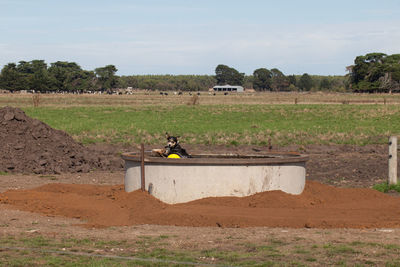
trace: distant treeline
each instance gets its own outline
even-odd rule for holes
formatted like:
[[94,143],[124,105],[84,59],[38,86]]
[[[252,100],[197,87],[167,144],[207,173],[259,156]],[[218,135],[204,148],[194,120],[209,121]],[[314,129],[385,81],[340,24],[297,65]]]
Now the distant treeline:
[[218,65],[215,70],[215,75],[140,75],[120,76],[116,75],[117,69],[113,64],[91,70],[84,70],[75,62],[58,61],[49,65],[43,60],[21,61],[17,63],[9,63],[2,68],[0,75],[0,88],[14,92],[22,90],[40,92],[93,92],[97,91],[112,92],[119,88],[126,88],[168,91],[204,91],[216,85],[241,85],[247,89],[253,89],[257,91],[322,91],[353,92],[388,92],[399,91],[400,77],[400,55],[394,55],[388,56],[381,53],[372,53],[365,56],[360,56],[355,59],[355,65],[347,67],[349,74],[344,76],[326,76],[310,75],[306,73],[302,75],[286,75],[276,68],[269,69],[261,68],[254,70],[253,75],[246,75],[226,65]]
[[216,81],[215,76],[207,75],[134,75],[130,76],[123,76],[119,77],[119,87],[122,88],[133,87],[131,88],[145,89],[167,91],[203,91],[216,85]]

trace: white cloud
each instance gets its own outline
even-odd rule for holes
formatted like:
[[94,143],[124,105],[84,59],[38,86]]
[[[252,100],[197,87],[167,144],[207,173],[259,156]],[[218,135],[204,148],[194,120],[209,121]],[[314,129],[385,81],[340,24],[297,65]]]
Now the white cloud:
[[83,40],[69,36],[65,38],[27,43],[23,41],[2,44],[0,48],[0,63],[16,62],[20,60],[45,59],[48,63],[60,60],[74,61],[85,68],[92,69],[109,64],[116,65],[121,75],[153,73],[190,74],[213,74],[216,64],[225,64],[233,66],[240,71],[249,74],[258,67],[279,68],[286,74],[301,74],[306,72],[312,74],[344,74],[346,66],[352,64],[355,57],[370,52],[399,53],[400,41],[400,23],[380,23],[358,23],[311,25],[235,25],[224,24],[216,25],[207,24],[169,25],[156,25],[146,24],[129,27],[83,28],[79,30],[93,35]]

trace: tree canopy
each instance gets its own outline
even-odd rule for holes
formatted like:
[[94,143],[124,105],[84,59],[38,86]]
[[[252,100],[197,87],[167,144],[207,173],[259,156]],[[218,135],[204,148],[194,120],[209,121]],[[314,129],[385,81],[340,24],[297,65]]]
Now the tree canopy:
[[351,86],[354,91],[361,92],[385,92],[400,91],[400,54],[387,55],[383,53],[370,53],[363,56],[358,56],[354,61],[354,65],[348,67],[350,78]]
[[101,89],[104,90],[109,90],[116,87],[118,83],[117,78],[115,74],[117,72],[117,68],[113,65],[107,65],[107,66],[100,68],[96,68],[95,71]]
[[240,73],[235,69],[221,64],[217,66],[215,70],[217,83],[219,85],[229,84],[232,85],[243,85],[244,79],[244,73]]
[[254,89],[262,91],[269,90],[271,90],[272,78],[272,72],[265,68],[258,68],[260,69],[256,69],[253,73],[253,83]]
[[50,67],[46,64],[44,60],[33,60],[29,62],[25,61],[21,61],[17,64],[13,63],[6,64],[1,71],[0,80],[0,88],[12,91],[29,90],[40,92],[58,92],[63,91],[80,92],[100,89],[100,79],[97,79],[94,72],[83,70],[78,64],[73,62],[59,61],[50,64]]
[[301,90],[306,91],[310,91],[313,86],[313,82],[311,76],[309,74],[305,73],[301,76],[301,77],[298,83],[298,86]]
[[289,80],[279,69],[275,68],[273,68],[272,70],[271,68],[272,78],[272,87],[274,91],[287,91],[290,85]]

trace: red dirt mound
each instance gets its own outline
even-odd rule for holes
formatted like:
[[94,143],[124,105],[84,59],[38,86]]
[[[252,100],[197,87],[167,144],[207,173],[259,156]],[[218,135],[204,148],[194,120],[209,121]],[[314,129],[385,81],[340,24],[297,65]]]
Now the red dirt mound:
[[109,168],[110,162],[104,157],[99,156],[73,140],[69,135],[62,131],[54,129],[41,121],[28,117],[21,109],[9,107],[0,108],[0,171],[23,173],[49,174],[65,172],[87,172],[92,169],[105,169]]
[[116,186],[106,186],[63,184],[50,184],[29,190],[11,190],[0,194],[0,203],[8,204],[17,209],[49,215],[57,215],[85,220],[90,227],[101,227],[146,224],[189,226],[249,227],[255,226],[284,227],[298,228],[302,227],[325,228],[379,228],[388,227],[393,228],[400,227],[400,198],[392,197],[371,189],[337,188],[308,180],[303,194],[297,196],[284,193],[280,191],[265,192],[242,198],[234,197],[207,198],[182,204],[170,205],[161,202],[144,192],[138,191],[126,193],[122,185]]

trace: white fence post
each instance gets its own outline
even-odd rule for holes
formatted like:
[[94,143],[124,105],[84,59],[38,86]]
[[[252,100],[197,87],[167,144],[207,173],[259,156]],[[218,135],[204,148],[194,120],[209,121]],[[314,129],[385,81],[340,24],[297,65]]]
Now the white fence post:
[[393,184],[397,184],[397,136],[391,136],[389,139],[389,153],[388,172],[388,181],[389,185]]

